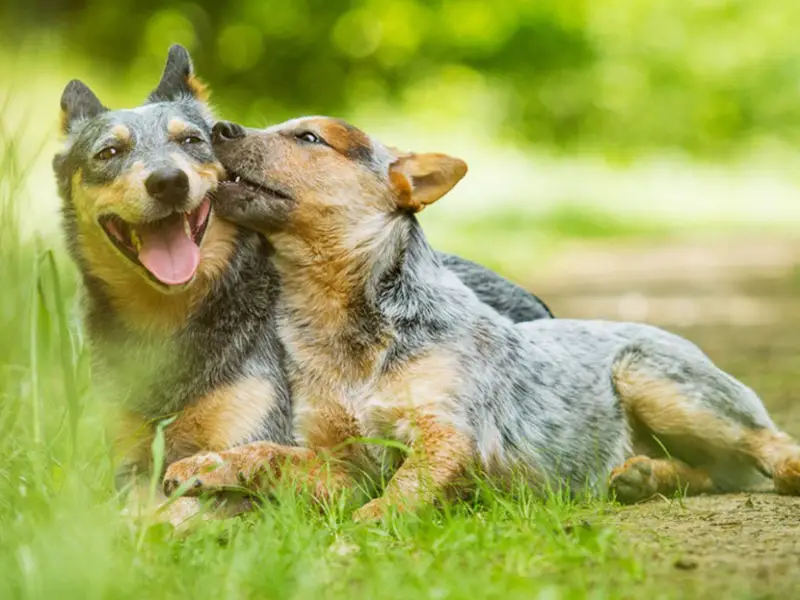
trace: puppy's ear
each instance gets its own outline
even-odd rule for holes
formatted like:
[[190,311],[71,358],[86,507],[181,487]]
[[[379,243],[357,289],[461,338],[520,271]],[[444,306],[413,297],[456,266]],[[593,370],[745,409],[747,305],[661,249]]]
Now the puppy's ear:
[[208,92],[206,86],[195,77],[192,63],[189,53],[183,46],[176,44],[170,47],[162,77],[157,87],[148,97],[149,102],[173,101],[185,97],[194,98],[202,102],[208,101]]
[[397,195],[397,204],[399,208],[415,212],[419,212],[426,206],[433,203],[450,191],[464,176],[467,172],[467,166],[464,161],[444,154],[436,153],[415,154],[401,154],[390,166],[389,174],[391,183]]
[[66,135],[70,133],[78,122],[91,118],[108,110],[91,90],[82,82],[78,80],[72,80],[67,85],[62,94],[60,103],[61,111],[61,132]]

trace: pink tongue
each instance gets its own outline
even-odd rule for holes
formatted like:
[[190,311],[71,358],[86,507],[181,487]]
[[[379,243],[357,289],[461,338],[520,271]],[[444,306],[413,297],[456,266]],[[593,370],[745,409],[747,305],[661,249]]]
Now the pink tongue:
[[141,241],[141,248],[138,255],[138,259],[151,274],[164,284],[171,285],[178,285],[186,283],[193,277],[200,262],[200,249],[186,234],[182,218],[177,218],[172,221],[154,226],[139,227],[138,231]]

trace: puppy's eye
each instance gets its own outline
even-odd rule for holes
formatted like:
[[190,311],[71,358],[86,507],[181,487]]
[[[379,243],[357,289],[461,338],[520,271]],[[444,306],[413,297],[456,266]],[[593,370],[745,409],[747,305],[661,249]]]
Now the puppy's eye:
[[322,139],[316,134],[310,131],[306,131],[295,134],[295,138],[303,142],[317,144],[324,143]]
[[122,150],[119,148],[111,146],[103,149],[96,154],[94,158],[98,160],[105,161],[109,160],[121,154]]
[[204,141],[198,136],[194,135],[188,135],[181,140],[181,143],[185,145],[189,145],[201,143]]

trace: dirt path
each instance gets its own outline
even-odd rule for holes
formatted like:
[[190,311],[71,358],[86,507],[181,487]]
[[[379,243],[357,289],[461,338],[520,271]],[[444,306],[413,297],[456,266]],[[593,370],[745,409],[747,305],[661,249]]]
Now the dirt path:
[[[800,439],[800,240],[736,239],[659,246],[579,247],[569,249],[529,286],[546,299],[558,316],[643,320],[664,326],[698,343],[719,365],[758,391],[779,426]],[[658,500],[619,510],[611,517],[630,538],[637,552],[648,559],[645,579],[658,586],[695,597],[800,598],[800,498],[785,498],[767,492],[673,500]]]

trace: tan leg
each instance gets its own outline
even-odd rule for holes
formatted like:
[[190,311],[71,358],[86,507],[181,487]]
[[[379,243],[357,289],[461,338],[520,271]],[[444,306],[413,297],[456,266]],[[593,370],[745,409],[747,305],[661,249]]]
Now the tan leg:
[[184,492],[189,496],[223,492],[227,490],[264,491],[280,483],[292,486],[298,492],[306,491],[318,500],[326,500],[341,490],[353,485],[353,481],[348,472],[340,462],[327,459],[314,451],[304,448],[283,446],[267,442],[256,442],[217,453],[202,453],[176,462],[168,467],[163,483],[164,491],[168,496],[194,477],[194,483]]
[[418,437],[412,448],[412,452],[393,476],[381,497],[371,501],[355,512],[354,519],[358,521],[376,520],[382,518],[392,505],[402,510],[433,503],[438,496],[464,482],[464,478],[473,459],[473,444],[469,438],[454,428],[437,423],[435,417],[424,416],[417,419]]
[[702,446],[736,452],[745,431],[744,427],[720,416],[707,409],[696,407],[693,402],[686,398],[674,381],[661,379],[648,372],[640,370],[623,362],[614,369],[614,379],[617,390],[629,419],[634,426],[642,426],[657,437],[662,436],[697,440]]
[[[728,460],[729,464],[742,466],[750,463],[762,473],[771,476],[779,493],[800,495],[800,447],[786,434],[770,429],[753,429],[704,408],[698,408],[695,403],[684,396],[675,382],[660,378],[623,360],[614,370],[614,379],[616,387],[633,428],[642,427],[657,438],[661,436],[680,441],[697,448],[706,448],[709,471],[718,459],[724,464],[726,455],[730,459],[745,459],[743,461]],[[699,492],[708,491],[699,480],[695,487]],[[683,475],[687,482],[692,483],[693,477],[684,470]],[[731,473],[726,473],[726,479],[731,479]],[[709,472],[704,472],[704,477],[710,477]]]
[[645,456],[636,456],[629,459],[621,466],[612,471],[609,485],[610,491],[620,503],[631,504],[652,498],[657,495],[671,496],[678,492],[693,495],[717,491],[708,472],[693,468],[680,461],[672,459],[655,459]]

